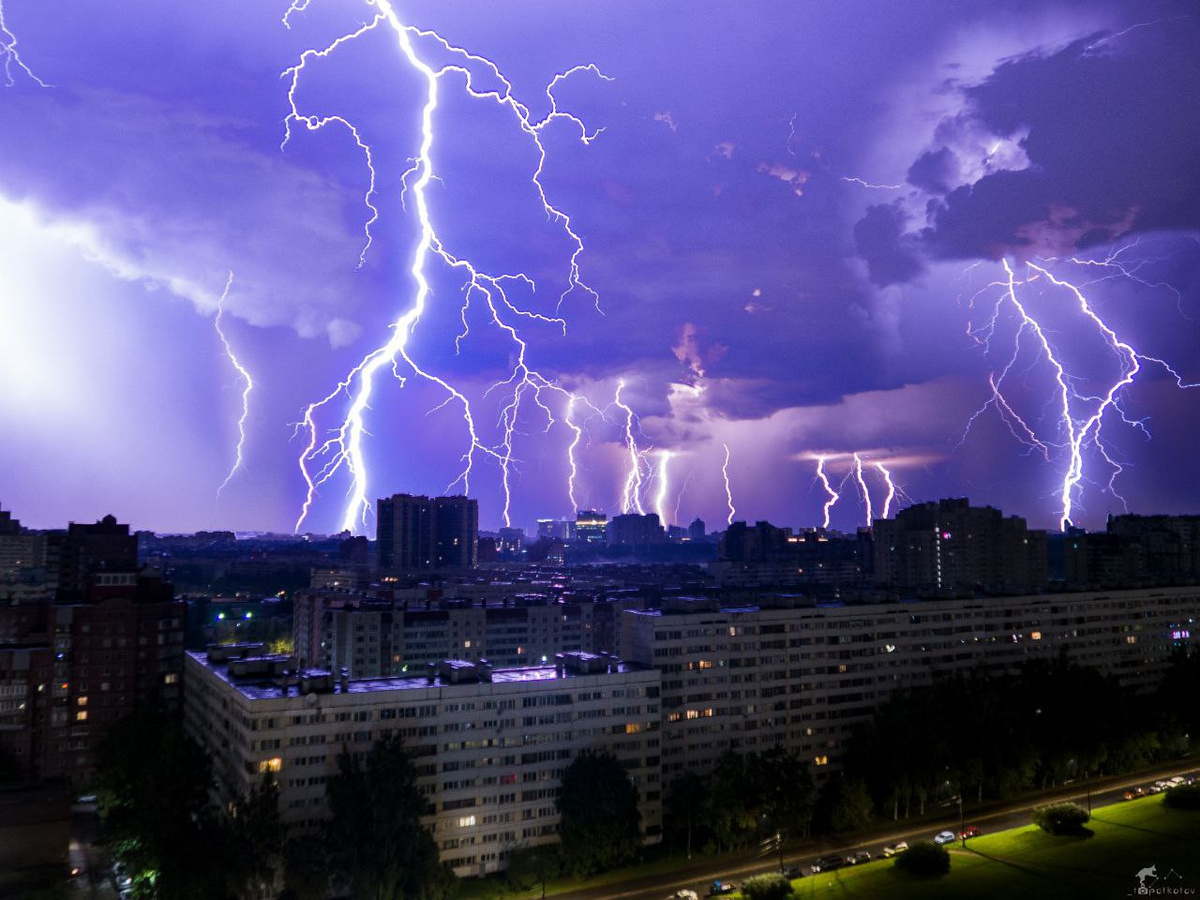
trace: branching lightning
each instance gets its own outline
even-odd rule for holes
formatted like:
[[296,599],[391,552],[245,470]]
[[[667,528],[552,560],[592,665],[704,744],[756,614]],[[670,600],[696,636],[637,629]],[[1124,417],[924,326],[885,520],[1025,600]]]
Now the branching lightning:
[[730,451],[728,444],[724,444],[724,459],[722,468],[722,472],[728,510],[727,524],[732,525],[736,512],[734,504],[731,484],[729,472],[730,458]]
[[[865,524],[869,529],[875,520],[874,509],[867,478],[866,467],[868,463],[875,469],[885,489],[880,518],[888,518],[898,497],[912,500],[894,480],[886,460],[874,460],[864,459],[864,451],[850,453],[818,454],[809,458],[816,460],[816,477],[827,495],[823,507],[823,521],[822,528],[826,530],[830,528],[832,510],[841,499],[850,481],[862,499],[865,510]],[[829,473],[829,464],[840,461],[846,464],[846,471],[835,488]]]
[[16,36],[8,27],[5,21],[3,3],[0,1],[0,56],[4,63],[5,82],[7,87],[15,87],[17,74],[21,73],[43,88],[53,87],[38,77],[22,59],[18,50],[18,40]]
[[234,273],[230,270],[224,290],[219,300],[216,314],[214,318],[214,328],[222,344],[226,356],[244,383],[241,399],[241,412],[238,422],[238,440],[236,446],[235,459],[225,479],[217,490],[218,497],[237,472],[243,466],[246,435],[246,425],[249,413],[249,399],[254,387],[254,382],[249,372],[238,359],[222,326],[222,320],[224,312],[224,304],[234,281]]
[[634,431],[639,430],[637,417],[633,411],[620,397],[625,385],[624,381],[619,381],[615,393],[613,405],[625,414],[624,438],[629,460],[629,470],[625,481],[620,503],[622,513],[627,514],[633,511],[640,515],[646,514],[641,498],[642,490],[648,464],[644,452],[639,448]]
[[[369,180],[363,203],[368,210],[359,265],[364,264],[379,213],[375,200],[378,177],[371,148],[360,127],[340,115],[313,115],[302,112],[297,94],[303,74],[309,67],[369,33],[384,29],[394,36],[399,53],[426,86],[420,117],[420,146],[400,179],[402,208],[416,217],[418,232],[408,270],[415,288],[410,306],[392,324],[389,340],[366,355],[326,396],[305,408],[300,428],[309,438],[297,462],[308,490],[295,527],[298,531],[310,512],[320,486],[344,469],[351,480],[341,528],[356,531],[369,526],[368,471],[363,445],[367,416],[380,372],[386,368],[404,385],[407,371],[439,388],[447,395],[438,409],[450,404],[461,411],[465,434],[461,472],[447,490],[459,485],[468,493],[476,457],[494,461],[499,468],[504,499],[503,522],[510,525],[511,475],[515,463],[514,438],[524,405],[532,402],[546,418],[546,430],[561,422],[569,433],[567,497],[575,509],[578,469],[575,455],[583,432],[575,413],[580,403],[599,413],[590,403],[533,369],[527,361],[527,344],[514,323],[525,318],[566,328],[565,320],[521,309],[511,301],[505,287],[518,282],[534,289],[534,281],[523,273],[489,274],[447,249],[434,225],[428,188],[438,177],[433,153],[436,141],[434,120],[444,79],[454,76],[470,98],[495,104],[509,114],[515,127],[532,143],[537,162],[529,179],[549,220],[556,223],[571,246],[565,289],[559,294],[558,307],[577,290],[588,296],[598,310],[598,295],[581,280],[580,259],[585,247],[568,214],[551,202],[541,181],[547,154],[542,135],[549,124],[562,121],[576,130],[582,143],[589,144],[601,131],[588,129],[580,118],[559,107],[554,89],[571,76],[584,71],[609,81],[594,65],[580,65],[555,75],[544,91],[548,110],[540,119],[515,97],[512,85],[493,61],[452,44],[437,33],[402,23],[391,0],[368,0],[377,11],[373,19],[322,48],[305,50],[296,65],[287,69],[289,113],[285,125],[284,147],[298,125],[315,132],[330,126],[345,129],[362,152]],[[437,262],[462,275],[462,331],[456,339],[456,349],[468,337],[467,308],[476,299],[487,306],[491,324],[506,333],[517,349],[511,374],[488,390],[507,392],[499,417],[499,440],[488,445],[481,436],[471,403],[461,390],[423,366],[411,353],[409,339],[419,324],[431,296],[431,266]],[[337,400],[349,403],[340,422],[323,440],[317,417]],[[451,60],[435,68],[418,53],[417,43],[430,44]],[[312,0],[293,0],[282,20],[290,28],[292,16],[305,10]],[[555,398],[566,410],[559,416],[548,400]],[[480,87],[484,79],[498,87]]]
[[[1057,493],[1061,529],[1070,526],[1083,494],[1088,455],[1096,455],[1109,473],[1104,489],[1122,502],[1115,483],[1123,469],[1103,439],[1104,420],[1115,414],[1124,423],[1149,434],[1144,421],[1128,418],[1122,406],[1122,396],[1147,364],[1154,364],[1172,377],[1181,389],[1199,386],[1188,382],[1165,360],[1139,352],[1104,321],[1086,297],[1082,287],[1050,271],[1050,261],[1024,262],[1028,275],[1019,280],[1012,263],[1003,258],[1004,279],[987,285],[983,290],[997,289],[997,298],[987,321],[978,328],[968,325],[968,332],[990,355],[998,325],[1008,309],[1017,329],[1000,368],[989,373],[990,398],[969,418],[963,437],[964,441],[975,421],[991,407],[1017,441],[1049,461],[1055,453],[1066,458]],[[1030,300],[1022,299],[1023,289],[1039,281],[1060,296],[1066,295],[1089,331],[1100,338],[1116,369],[1098,388],[1082,388],[1084,377],[1071,373],[1055,334],[1031,310]],[[1031,346],[1035,362],[1043,359],[1049,368],[1052,382],[1051,395],[1047,401],[1052,437],[1037,433],[1039,422],[1020,415],[1004,394],[1003,385],[1021,358],[1026,346]],[[1070,259],[1075,265],[1107,269],[1106,277],[1126,277],[1159,288],[1137,276],[1138,264],[1126,264],[1120,259],[1125,247],[1101,261]]]

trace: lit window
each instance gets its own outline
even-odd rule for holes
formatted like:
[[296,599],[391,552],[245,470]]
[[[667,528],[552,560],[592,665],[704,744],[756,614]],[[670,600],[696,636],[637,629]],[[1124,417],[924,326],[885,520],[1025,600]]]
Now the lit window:
[[828,756],[823,754],[814,757],[814,763],[818,766],[828,765]]
[[259,774],[268,772],[277,773],[281,771],[282,767],[282,759],[278,757],[269,759],[258,762],[258,770]]
[[642,732],[642,725],[639,723],[626,723],[625,728],[625,734],[634,734]]
[[81,710],[76,713],[75,717],[76,721],[86,721],[89,713],[85,710]]
[[1039,631],[1034,631],[1030,633],[1030,638],[1035,641],[1038,641],[1042,639],[1042,633]]
[[458,820],[458,827],[471,827],[476,825],[476,818],[475,814],[470,816],[460,817]]
[[88,696],[79,696],[77,699],[77,705],[82,707],[87,705],[88,701]]
[[164,675],[164,684],[173,684],[177,683],[179,677],[177,673],[168,673]]

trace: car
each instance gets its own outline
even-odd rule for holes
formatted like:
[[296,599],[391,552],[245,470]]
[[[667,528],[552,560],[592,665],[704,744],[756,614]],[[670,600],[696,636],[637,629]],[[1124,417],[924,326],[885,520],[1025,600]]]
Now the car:
[[943,845],[955,841],[956,837],[953,831],[943,830],[933,837],[933,842],[938,845]]
[[861,850],[847,856],[846,860],[849,865],[856,865],[860,863],[871,861],[871,854],[865,850]]
[[737,886],[734,882],[714,881],[709,889],[709,896],[721,896],[735,893],[737,890]]
[[1167,780],[1173,786],[1177,786],[1185,784],[1185,779],[1181,776],[1175,776]]
[[688,889],[681,889],[676,891],[671,900],[699,900],[699,896],[694,890]]
[[908,849],[908,845],[906,841],[899,841],[894,844],[888,845],[883,848],[882,853],[883,857],[890,857]]
[[1164,787],[1164,783],[1160,781],[1153,783],[1147,790],[1151,794],[1156,794],[1161,792],[1165,789]]
[[812,873],[815,874],[825,871],[829,871],[843,867],[847,864],[845,857],[834,854],[819,857],[810,867]]
[[804,869],[798,864],[793,864],[784,869],[783,875],[789,880],[793,880],[804,877]]
[[982,831],[978,826],[969,825],[959,832],[959,838],[963,840],[981,835]]

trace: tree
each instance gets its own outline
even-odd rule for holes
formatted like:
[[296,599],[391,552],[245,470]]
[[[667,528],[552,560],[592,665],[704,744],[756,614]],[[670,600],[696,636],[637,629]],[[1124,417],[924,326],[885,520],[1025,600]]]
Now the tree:
[[865,783],[860,778],[839,778],[833,791],[830,816],[830,823],[834,831],[842,832],[857,831],[866,827],[870,822],[872,807],[870,796]]
[[419,821],[427,806],[416,784],[416,771],[397,737],[391,736],[375,742],[363,761],[345,747],[338,759],[338,774],[329,779],[326,791],[331,814],[328,826],[328,843],[332,873],[346,883],[356,900],[425,900],[453,889],[438,861],[438,850],[433,838]]
[[743,884],[741,893],[745,900],[783,900],[793,894],[793,889],[791,883],[784,875],[777,873],[770,873],[750,878]]
[[101,837],[131,879],[134,900],[158,898],[209,900],[230,896],[228,840],[222,821],[208,803],[212,769],[202,749],[184,733],[179,722],[152,710],[137,713],[117,723],[99,744],[96,786],[101,822]]
[[1045,832],[1056,835],[1078,835],[1091,833],[1084,827],[1090,816],[1088,811],[1071,802],[1061,802],[1035,809],[1032,814],[1033,822]]
[[563,775],[558,803],[562,845],[566,866],[576,874],[586,876],[617,867],[636,858],[641,848],[640,814],[638,793],[621,763],[610,754],[583,751],[567,768]]
[[703,846],[705,838],[709,831],[707,824],[707,812],[709,805],[710,793],[707,781],[689,769],[672,782],[664,801],[664,830],[667,841],[673,845],[682,844],[689,860],[692,856],[693,846]]
[[327,845],[323,837],[310,834],[301,834],[288,839],[284,848],[284,877],[285,891],[280,900],[324,900],[329,894],[330,872]]
[[945,847],[926,841],[914,844],[908,849],[897,855],[894,863],[895,867],[911,874],[923,877],[938,877],[948,873],[951,865],[950,855]]
[[1163,794],[1163,805],[1173,809],[1200,810],[1200,784],[1192,784],[1190,785],[1181,785],[1168,790]]
[[517,847],[509,852],[506,873],[508,882],[514,889],[522,891],[540,887],[542,897],[545,898],[547,882],[558,876],[561,870],[561,861],[557,847],[549,845],[539,845],[530,847]]
[[237,885],[239,896],[254,898],[270,896],[282,861],[285,831],[279,811],[279,790],[273,776],[268,772],[247,797],[240,798],[234,805],[228,825],[228,838],[231,848],[231,874]]

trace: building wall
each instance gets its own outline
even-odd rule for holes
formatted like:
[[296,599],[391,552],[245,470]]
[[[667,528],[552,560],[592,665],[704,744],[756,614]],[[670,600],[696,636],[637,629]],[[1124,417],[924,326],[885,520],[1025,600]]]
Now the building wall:
[[1002,671],[1028,659],[1052,658],[1065,649],[1073,661],[1114,675],[1123,683],[1137,689],[1150,690],[1162,676],[1176,647],[1194,644],[1200,605],[1200,588],[1165,589],[824,607],[718,609],[711,601],[682,602],[667,611],[626,611],[623,615],[623,653],[627,659],[662,670],[663,772],[667,783],[686,770],[707,771],[724,750],[760,751],[779,744],[798,750],[820,772],[836,769],[855,724],[867,720],[893,689],[928,684],[936,674],[983,666]]
[[510,848],[556,842],[558,822],[555,799],[563,771],[583,749],[612,752],[623,762],[640,794],[643,830],[651,841],[661,832],[659,673],[649,668],[576,675],[559,673],[553,666],[494,672],[492,682],[453,684],[411,678],[355,682],[333,693],[312,693],[234,684],[223,666],[209,662],[203,653],[188,653],[186,663],[185,728],[213,755],[215,774],[226,799],[248,791],[267,769],[276,773],[283,819],[291,828],[312,828],[328,816],[324,786],[337,769],[337,757],[343,748],[364,755],[377,738],[398,733],[417,766],[419,787],[432,806],[423,823],[431,828],[443,859],[461,876],[476,876],[504,868],[503,856]]

